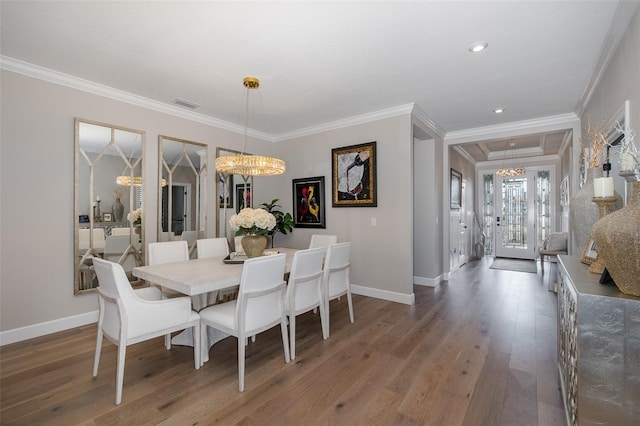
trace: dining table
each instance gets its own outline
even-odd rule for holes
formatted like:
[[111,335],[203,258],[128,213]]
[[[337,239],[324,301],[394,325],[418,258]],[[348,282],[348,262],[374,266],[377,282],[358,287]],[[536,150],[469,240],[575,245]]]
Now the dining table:
[[[207,307],[207,300],[211,299],[209,294],[217,295],[218,291],[239,286],[243,268],[243,256],[232,253],[228,256],[222,256],[135,267],[131,270],[133,275],[146,281],[181,293],[192,298],[192,307],[196,312]],[[208,328],[206,335],[207,342],[201,342],[202,353],[201,358],[203,363],[209,361],[209,350],[214,344],[230,335],[219,330]],[[286,253],[285,275],[290,272],[294,254],[298,250],[291,248],[273,248],[265,251],[265,255],[281,253]],[[180,345],[193,346],[192,329],[188,329],[172,338],[172,344]]]

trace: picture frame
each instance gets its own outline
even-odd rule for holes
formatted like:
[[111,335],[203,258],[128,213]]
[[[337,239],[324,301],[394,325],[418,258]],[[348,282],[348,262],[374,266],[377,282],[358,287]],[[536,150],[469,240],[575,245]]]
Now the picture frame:
[[[233,196],[233,174],[225,175],[221,173],[217,173],[218,177],[218,184],[219,204],[219,208],[233,208],[234,203]],[[224,198],[222,194],[227,194]]]
[[102,213],[102,216],[101,221],[104,222],[113,222],[112,213]]
[[309,228],[326,229],[325,202],[325,179],[323,175],[318,177],[302,178],[292,180],[293,203],[293,220],[295,228]]
[[581,262],[585,264],[590,265],[596,260],[597,256],[597,252],[594,240],[590,237],[587,242],[583,251],[582,255]]
[[247,184],[241,183],[243,184],[236,184],[235,190],[236,200],[237,200],[236,205],[236,213],[238,213],[245,208],[245,190],[246,192],[246,205],[251,207],[251,183],[245,183]]
[[452,168],[450,170],[450,209],[460,209],[462,202],[462,174],[458,171]]
[[79,215],[79,223],[88,223],[90,222],[89,215]]
[[377,207],[377,190],[376,141],[332,149],[332,207]]

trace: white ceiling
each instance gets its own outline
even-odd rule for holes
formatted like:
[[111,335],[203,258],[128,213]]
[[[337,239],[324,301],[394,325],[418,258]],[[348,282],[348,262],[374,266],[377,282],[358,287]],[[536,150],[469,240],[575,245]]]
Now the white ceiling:
[[[250,115],[249,126],[278,140],[306,129],[413,103],[446,132],[450,132],[577,112],[601,59],[601,52],[611,32],[620,29],[612,24],[619,1],[370,1],[224,2],[202,1],[123,2],[97,1],[64,2],[34,1],[1,1],[1,53],[3,58],[12,58],[167,104],[178,97],[201,105],[194,112],[232,123],[243,124],[245,91],[241,80],[248,75],[257,76],[261,82],[255,114]],[[564,135],[532,135],[515,148],[541,148],[545,153],[557,151]],[[473,158],[486,160],[492,150],[504,151],[505,140],[464,147]],[[488,41],[488,49],[476,55],[467,49],[475,41]],[[507,108],[500,116],[492,112],[497,107]]]

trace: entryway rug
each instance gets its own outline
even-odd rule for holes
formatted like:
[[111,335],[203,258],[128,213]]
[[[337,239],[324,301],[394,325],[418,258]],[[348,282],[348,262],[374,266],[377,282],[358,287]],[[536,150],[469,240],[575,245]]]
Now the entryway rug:
[[537,273],[537,266],[535,261],[527,260],[514,259],[502,258],[495,258],[490,268],[492,269],[509,270],[513,271],[533,273]]

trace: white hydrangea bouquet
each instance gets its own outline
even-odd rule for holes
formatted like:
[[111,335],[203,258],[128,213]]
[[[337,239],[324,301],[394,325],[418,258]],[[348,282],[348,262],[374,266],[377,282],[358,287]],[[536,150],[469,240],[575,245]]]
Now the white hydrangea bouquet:
[[232,230],[236,231],[236,236],[245,235],[267,235],[276,225],[276,219],[274,215],[262,209],[243,208],[238,214],[234,214],[229,220],[229,224]]
[[132,212],[127,215],[127,219],[134,225],[139,225],[141,224],[142,216],[142,208],[138,208]]

